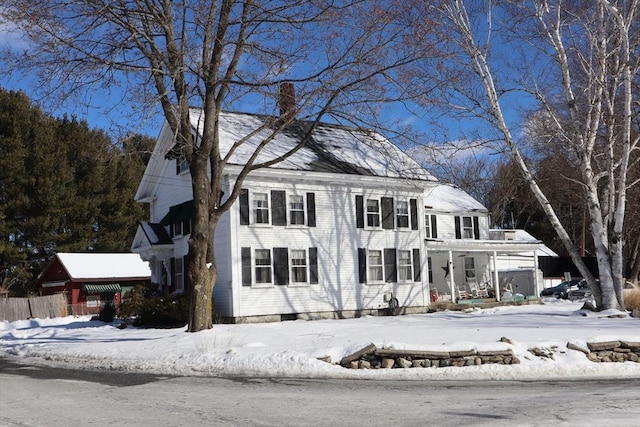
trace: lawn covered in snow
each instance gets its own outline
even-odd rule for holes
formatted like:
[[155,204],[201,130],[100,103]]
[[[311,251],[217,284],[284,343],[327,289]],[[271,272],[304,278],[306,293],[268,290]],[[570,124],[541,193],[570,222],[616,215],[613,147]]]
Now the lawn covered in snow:
[[[23,359],[27,363],[66,365],[87,370],[94,368],[157,373],[166,375],[213,376],[225,375],[324,378],[433,379],[540,379],[613,377],[640,378],[640,363],[595,363],[588,361],[584,353],[566,348],[568,341],[585,348],[587,342],[622,340],[640,342],[640,318],[609,318],[610,312],[596,313],[581,310],[582,303],[551,298],[540,305],[473,309],[463,312],[447,311],[429,314],[388,317],[364,317],[356,319],[308,321],[231,325],[215,325],[212,330],[186,334],[185,328],[165,329],[118,328],[118,322],[107,324],[84,317],[70,317],[50,319],[35,319],[13,322],[0,322],[0,356]],[[360,370],[347,369],[316,359],[329,356],[334,363],[371,343],[379,347],[416,350],[446,351],[475,349],[479,351],[511,349],[522,363],[510,366],[494,365],[458,367]],[[553,353],[553,358],[537,357],[527,350],[535,347],[546,349]],[[509,338],[514,344],[499,342],[502,337]]]

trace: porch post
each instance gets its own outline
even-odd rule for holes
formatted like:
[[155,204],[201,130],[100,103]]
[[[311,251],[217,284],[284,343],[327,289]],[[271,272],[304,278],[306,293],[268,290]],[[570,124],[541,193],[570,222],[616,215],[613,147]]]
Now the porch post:
[[455,302],[456,297],[455,288],[455,283],[453,275],[453,257],[452,252],[450,249],[448,252],[448,269],[450,285],[452,298],[452,302]]
[[536,292],[535,297],[539,296],[542,289],[541,285],[538,279],[539,279],[538,271],[539,269],[539,261],[537,251],[537,249],[533,251],[534,257],[534,268],[535,286]]
[[497,267],[497,251],[494,250],[492,256],[493,269],[493,273],[494,291],[496,296],[496,300],[499,301],[501,300],[500,289],[499,277]]

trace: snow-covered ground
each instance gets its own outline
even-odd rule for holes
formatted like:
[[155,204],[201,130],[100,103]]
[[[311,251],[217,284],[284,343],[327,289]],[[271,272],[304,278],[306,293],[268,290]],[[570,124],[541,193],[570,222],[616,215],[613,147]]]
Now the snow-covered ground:
[[[640,363],[595,363],[588,361],[584,353],[566,348],[569,342],[586,348],[586,342],[621,340],[640,342],[640,318],[610,318],[606,316],[619,313],[594,313],[580,310],[582,302],[548,299],[544,304],[486,309],[474,309],[463,312],[446,311],[431,314],[390,317],[367,317],[343,320],[291,321],[276,323],[232,325],[214,325],[214,329],[197,333],[186,333],[184,328],[164,329],[117,328],[118,323],[107,324],[84,317],[70,317],[50,319],[35,319],[13,322],[0,322],[0,356],[30,358],[29,363],[61,363],[78,368],[95,368],[194,376],[225,375],[325,378],[435,379],[528,379],[618,377],[640,378]],[[371,343],[379,347],[402,349],[444,351],[475,349],[481,351],[511,348],[521,362],[518,366],[488,365],[464,367],[352,370],[318,360],[329,355],[334,363]],[[553,350],[553,359],[537,357],[527,350],[535,347]],[[499,342],[502,337],[508,337],[514,344]]]

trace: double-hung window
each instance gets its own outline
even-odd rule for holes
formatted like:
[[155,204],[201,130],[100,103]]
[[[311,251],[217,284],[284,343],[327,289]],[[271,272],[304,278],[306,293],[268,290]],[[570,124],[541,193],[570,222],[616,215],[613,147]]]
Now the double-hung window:
[[380,204],[379,200],[375,199],[367,199],[366,204],[366,210],[367,226],[369,227],[376,228],[380,227]]
[[257,284],[272,283],[272,270],[271,251],[268,249],[255,249],[255,281]]
[[305,225],[304,197],[301,195],[289,195],[289,201],[290,225]]
[[465,278],[475,278],[476,276],[475,265],[475,261],[473,257],[465,257],[464,260],[464,264]]
[[384,280],[382,250],[368,250],[368,280],[371,282],[383,282]]
[[433,239],[437,238],[436,219],[436,215],[432,214],[425,214],[425,237],[428,238],[433,238]]
[[180,155],[176,160],[176,174],[178,175],[186,171],[188,171],[189,167],[188,163],[186,159],[183,155]]
[[474,234],[473,219],[471,216],[463,216],[462,219],[462,234],[464,239],[472,239],[474,238]]
[[292,283],[308,283],[307,270],[307,259],[306,250],[302,249],[293,249],[290,251],[291,273]]
[[396,200],[396,224],[397,228],[409,228],[409,205],[408,201],[404,200]]
[[398,250],[398,265],[399,281],[404,282],[413,281],[413,276],[412,255],[411,251],[407,250]]
[[183,258],[175,258],[174,269],[174,278],[175,276],[174,290],[177,292],[184,292],[184,265]]
[[269,198],[267,193],[253,193],[253,202],[254,224],[269,224]]

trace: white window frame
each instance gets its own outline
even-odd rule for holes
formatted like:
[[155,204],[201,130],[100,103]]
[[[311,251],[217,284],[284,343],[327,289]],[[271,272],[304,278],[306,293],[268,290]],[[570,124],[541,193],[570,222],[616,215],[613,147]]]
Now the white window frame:
[[[397,250],[397,262],[396,267],[398,275],[398,282],[402,282],[405,283],[409,282],[413,282],[413,274],[414,270],[413,261],[412,250]],[[407,256],[406,258],[401,257],[403,254]],[[407,276],[408,271],[408,277],[402,277]]]
[[96,308],[100,307],[101,303],[101,296],[99,295],[88,295],[86,298],[86,307],[89,308]]
[[[378,249],[377,249],[368,249],[367,252],[367,265],[366,263],[367,271],[367,283],[384,283],[385,279],[383,251]],[[379,259],[379,264],[375,264],[371,261],[374,256]],[[377,278],[378,274],[379,272],[379,278]]]
[[[251,201],[251,224],[256,225],[271,225],[271,214],[270,210],[271,206],[271,200],[269,192],[262,192],[258,191],[256,192],[252,192]],[[258,222],[258,211],[266,211],[267,222]],[[266,206],[258,206],[258,202],[266,202]],[[267,198],[264,200],[258,200],[258,196],[264,196]]]
[[427,213],[425,215],[425,237],[428,238],[434,238],[433,236],[432,223],[432,217],[436,217],[436,215]]
[[[381,229],[381,199],[367,198],[365,201],[365,224],[366,228],[375,229]],[[375,202],[377,209],[376,211],[369,209],[369,202]]]
[[[288,194],[288,206],[287,206],[289,213],[289,225],[296,226],[301,226],[305,225],[306,217],[306,203],[304,195],[294,194]],[[295,217],[294,213],[302,216],[302,222],[298,223],[293,222]],[[294,209],[294,204],[300,204],[301,207]],[[299,202],[294,202],[293,199],[295,198],[299,198]]]
[[[393,201],[395,205],[394,207],[396,216],[395,221],[396,227],[399,229],[409,229],[411,225],[410,222],[410,204],[408,200],[404,199],[397,199]],[[400,206],[406,206],[406,212],[400,212]],[[401,225],[401,218],[406,219],[406,225]]]
[[171,225],[173,229],[173,236],[175,237],[179,237],[183,236],[183,233],[184,225],[182,221],[177,221]]
[[464,268],[465,280],[468,278],[476,278],[475,262],[475,258],[473,257],[464,257],[463,260],[464,264]]
[[[474,239],[474,225],[473,216],[462,216],[461,219],[461,233],[462,239]],[[465,224],[468,220],[469,224]]]
[[178,174],[181,174],[189,170],[189,166],[185,157],[186,156],[181,155],[175,160],[178,162],[177,171],[178,169]]
[[[253,259],[254,281],[255,285],[260,286],[269,286],[273,285],[274,281],[273,274],[273,255],[271,249],[257,248],[254,250]],[[258,263],[258,252],[268,254],[268,263]],[[259,269],[264,270],[267,274],[268,281],[258,281],[259,277],[261,277],[264,273],[259,274]]]
[[178,293],[184,293],[184,259],[181,257],[176,257],[174,263],[174,276],[175,280],[174,287],[174,291]]
[[[307,249],[290,249],[288,250],[289,254],[290,282],[290,284],[294,286],[307,285],[309,284],[309,259]],[[304,280],[298,281],[296,275],[296,271],[304,271]],[[294,253],[303,254],[303,258],[297,257],[294,256]],[[305,264],[298,264],[294,262],[296,260],[302,260]]]

